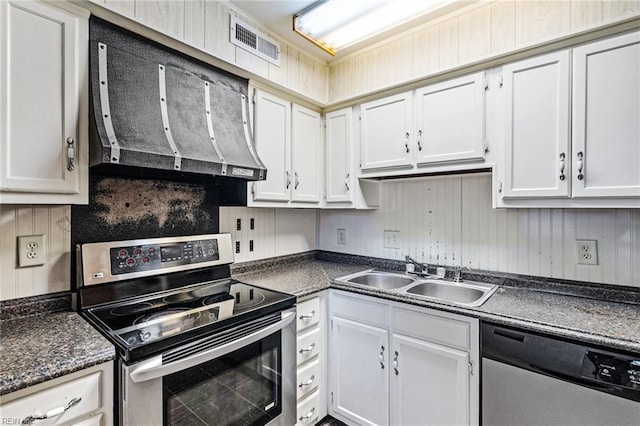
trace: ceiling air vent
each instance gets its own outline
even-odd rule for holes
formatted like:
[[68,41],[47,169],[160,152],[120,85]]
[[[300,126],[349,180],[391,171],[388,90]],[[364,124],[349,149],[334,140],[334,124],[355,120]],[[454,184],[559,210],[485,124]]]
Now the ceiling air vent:
[[265,35],[237,17],[231,14],[230,37],[231,43],[244,49],[274,64],[279,66],[280,62],[280,44],[276,41],[269,38]]

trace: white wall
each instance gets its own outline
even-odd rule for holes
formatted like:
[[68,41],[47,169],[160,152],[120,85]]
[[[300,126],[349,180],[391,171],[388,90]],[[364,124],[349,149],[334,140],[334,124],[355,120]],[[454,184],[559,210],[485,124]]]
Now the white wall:
[[[228,207],[221,207],[219,215],[220,225],[219,232],[230,232],[234,243],[239,240],[241,246],[240,254],[235,254],[235,261],[240,262],[315,250],[317,245],[316,236],[316,211],[312,209],[284,209],[262,208]],[[255,218],[255,230],[250,230],[250,218]],[[249,240],[254,240],[254,252],[249,251]],[[241,221],[241,230],[237,231],[236,222],[239,217]]]
[[[461,265],[476,269],[640,287],[640,209],[519,209],[497,210],[491,208],[491,179],[488,174],[387,181],[381,184],[381,208],[376,211],[320,211],[318,249],[354,254],[397,259],[402,259],[406,253],[424,262],[445,265]],[[599,266],[588,266],[575,264],[575,239],[597,239]],[[401,249],[383,248],[383,230],[399,230],[401,234]],[[347,232],[347,245],[336,244],[337,228],[345,228]]]
[[[71,228],[70,215],[71,211],[70,206],[29,206],[0,205],[0,300],[4,300],[70,290],[70,234]],[[23,268],[17,268],[17,236],[45,234],[46,256],[46,265]]]

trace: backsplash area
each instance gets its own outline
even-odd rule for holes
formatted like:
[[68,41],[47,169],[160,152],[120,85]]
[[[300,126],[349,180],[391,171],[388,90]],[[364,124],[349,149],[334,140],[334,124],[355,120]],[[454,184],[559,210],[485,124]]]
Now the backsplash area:
[[[461,265],[469,268],[601,283],[640,287],[640,209],[491,209],[491,178],[488,174],[384,181],[381,185],[381,208],[374,211],[356,211],[324,210],[319,213],[318,249],[360,255],[403,260],[405,253],[425,262],[452,266]],[[598,265],[576,265],[576,239],[597,240]],[[338,229],[345,229],[346,244],[337,244]],[[390,235],[385,245],[384,230],[400,231]]]

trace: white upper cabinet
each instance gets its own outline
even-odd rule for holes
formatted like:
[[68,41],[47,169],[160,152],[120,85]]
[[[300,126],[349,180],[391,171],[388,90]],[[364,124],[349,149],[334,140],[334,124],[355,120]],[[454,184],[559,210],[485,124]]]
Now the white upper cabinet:
[[79,204],[88,202],[87,82],[88,76],[87,54],[88,48],[88,12],[71,12],[77,8],[68,6],[63,9],[44,2],[2,1],[0,5],[0,139],[0,203],[57,204]]
[[322,144],[321,135],[321,114],[293,103],[292,108],[292,162],[293,184],[291,200],[296,202],[319,203],[322,185],[321,179],[322,163],[321,148]]
[[361,170],[388,168],[411,168],[413,163],[413,140],[411,136],[413,124],[413,92],[407,92],[401,94],[361,104]]
[[254,115],[255,126],[254,131],[255,144],[258,155],[267,169],[267,180],[253,183],[253,201],[281,201],[286,202],[290,200],[291,172],[290,166],[291,160],[291,111],[290,102],[261,90],[256,90],[255,94]]
[[573,197],[640,197],[640,31],[579,47],[574,50],[573,111],[573,147],[572,170],[574,178]]
[[292,103],[289,101],[256,88],[254,110],[254,135],[257,153],[267,168],[267,180],[249,183],[251,189],[248,199],[248,206],[279,207],[318,207],[320,201],[322,188],[322,140],[321,117],[319,113]]
[[332,112],[326,114],[326,131],[325,135],[326,157],[326,187],[326,203],[352,203],[354,200],[354,192],[353,159],[352,114],[352,108],[347,108]]
[[507,65],[503,69],[504,112],[505,122],[505,163],[503,197],[568,197],[570,188],[570,163],[571,159],[569,126],[570,102],[570,51],[563,51]]
[[484,137],[485,115],[484,88],[485,82],[484,73],[480,72],[416,90],[415,98],[416,108],[415,138],[416,144],[416,162],[418,166],[442,162],[474,160],[482,160],[484,156]]

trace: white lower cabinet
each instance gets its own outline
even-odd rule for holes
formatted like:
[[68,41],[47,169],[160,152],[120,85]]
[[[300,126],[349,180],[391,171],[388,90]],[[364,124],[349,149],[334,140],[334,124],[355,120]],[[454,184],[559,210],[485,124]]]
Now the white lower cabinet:
[[[56,425],[60,424],[82,426],[108,426],[114,424],[113,415],[113,362],[108,362],[5,395],[0,396],[0,418],[4,424],[34,423],[40,425]],[[40,419],[35,418],[46,414],[48,418]]]
[[330,302],[329,359],[329,414],[350,424],[375,425],[474,425],[479,423],[479,377],[474,368],[479,362],[479,325],[476,319],[340,291],[333,291]]
[[315,424],[327,415],[326,388],[326,335],[325,320],[326,291],[298,303],[297,310],[297,340],[296,357],[297,379],[296,384],[297,406],[297,425],[311,425]]

